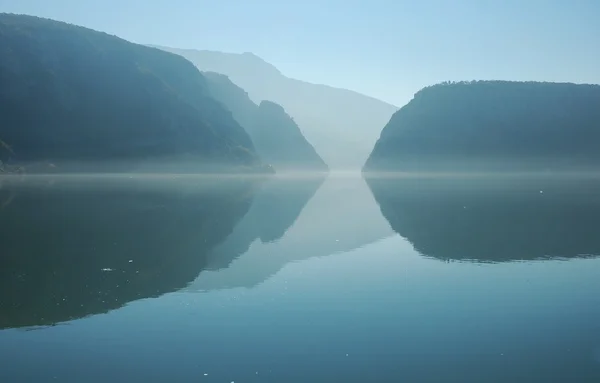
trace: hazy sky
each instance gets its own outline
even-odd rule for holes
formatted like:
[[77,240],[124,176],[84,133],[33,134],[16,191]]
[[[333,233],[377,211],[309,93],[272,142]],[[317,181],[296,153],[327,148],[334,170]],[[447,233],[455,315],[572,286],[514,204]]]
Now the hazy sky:
[[114,34],[134,42],[179,47],[239,52],[250,51],[272,63],[289,77],[351,89],[400,105],[407,102],[415,92],[424,86],[447,80],[498,79],[559,81],[600,83],[600,0],[410,0],[209,0],[0,0],[0,11],[31,14],[65,21]]

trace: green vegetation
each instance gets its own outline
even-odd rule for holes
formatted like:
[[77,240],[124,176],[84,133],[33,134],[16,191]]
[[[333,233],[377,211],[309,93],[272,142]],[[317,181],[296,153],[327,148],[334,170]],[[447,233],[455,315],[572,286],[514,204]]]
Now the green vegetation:
[[50,160],[54,161],[115,160],[138,161],[183,155],[191,156],[203,164],[214,163],[251,167],[260,165],[249,136],[222,105],[209,96],[205,79],[195,66],[178,55],[131,43],[111,35],[64,23],[35,17],[0,13],[0,136],[4,140],[2,147],[13,149],[19,162]]
[[551,83],[490,81],[446,83],[428,87],[418,92],[410,102],[396,113],[385,127],[365,166],[365,170],[445,170],[538,169],[566,169],[594,167],[600,164],[600,153],[597,143],[600,139],[600,86]]
[[252,101],[244,90],[233,83],[227,76],[208,71],[205,75],[212,96],[221,102],[231,111],[234,118],[243,126],[250,136],[260,157],[266,162],[273,165],[276,170],[285,170],[296,169],[325,171],[328,167],[303,135],[299,127],[280,105],[269,101],[264,101],[258,106]]

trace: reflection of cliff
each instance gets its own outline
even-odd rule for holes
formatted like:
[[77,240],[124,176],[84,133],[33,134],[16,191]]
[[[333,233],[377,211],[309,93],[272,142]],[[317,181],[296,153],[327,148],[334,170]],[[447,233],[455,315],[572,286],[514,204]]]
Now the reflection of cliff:
[[325,179],[322,175],[314,177],[303,177],[297,178],[273,177],[264,183],[256,195],[249,211],[239,223],[229,237],[212,251],[209,257],[209,268],[215,268],[226,267],[232,260],[247,251],[252,242],[258,239],[264,243],[275,241],[281,238],[284,234],[294,223],[307,203],[319,188]]
[[[190,286],[190,290],[208,290],[237,287],[252,287],[266,280],[290,263],[352,250],[394,234],[388,223],[382,216],[364,180],[359,177],[339,177],[334,174],[329,176],[304,208],[298,218],[279,240],[267,243],[256,241],[248,247],[249,241],[244,241],[244,253],[235,253],[236,258],[224,269],[203,272]],[[281,192],[293,189],[293,181],[289,180],[292,184],[286,187],[279,187]],[[226,243],[238,241],[232,235]],[[257,216],[264,216],[266,208]],[[285,195],[281,195],[282,201]]]
[[41,185],[21,185],[14,192],[15,197],[0,210],[0,232],[2,236],[0,247],[0,328],[51,324],[115,309],[133,300],[153,297],[185,287],[205,266],[207,252],[226,237],[250,206],[253,182],[220,181],[207,187],[207,182],[167,180],[138,181],[125,178],[113,184],[100,180],[86,180],[84,184],[68,181],[54,183],[46,178]]
[[368,182],[383,214],[396,232],[410,241],[419,252],[426,256],[442,259],[470,260],[488,262],[565,257],[580,257],[600,255],[600,181],[572,176],[554,177],[535,176],[527,177],[469,179],[369,179]]

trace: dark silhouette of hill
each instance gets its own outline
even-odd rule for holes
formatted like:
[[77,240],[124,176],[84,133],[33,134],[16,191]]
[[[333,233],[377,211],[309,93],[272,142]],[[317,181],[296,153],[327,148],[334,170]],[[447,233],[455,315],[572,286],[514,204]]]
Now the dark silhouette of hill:
[[58,162],[113,160],[131,161],[186,156],[196,162],[253,167],[259,163],[250,138],[222,105],[210,97],[205,79],[196,67],[182,57],[156,49],[131,43],[114,36],[61,22],[24,15],[0,14],[0,137],[11,149],[10,157],[4,152],[2,160],[24,162],[48,160]]
[[600,151],[597,143],[600,139],[600,86],[561,83],[512,82],[502,81],[476,81],[472,82],[446,83],[428,87],[418,92],[408,104],[395,113],[383,130],[364,168],[369,171],[386,170],[416,171],[421,170],[448,171],[464,170],[567,169],[595,168],[600,162]]
[[277,68],[251,53],[236,54],[213,51],[156,47],[166,51],[178,54],[188,59],[201,70],[221,73],[226,75],[236,84],[245,90],[253,101],[258,104],[265,99],[279,103],[297,123],[308,141],[312,144],[331,169],[348,168],[360,169],[371,151],[379,133],[380,128],[387,123],[397,107],[376,99],[348,90],[310,83],[286,77]]
[[134,300],[154,297],[183,288],[197,277],[206,265],[208,252],[230,234],[237,221],[241,219],[250,207],[257,179],[222,180],[175,178],[91,178],[59,179],[44,178],[37,181],[13,181],[3,184],[0,192],[0,328],[49,325],[116,309]]
[[302,134],[299,128],[280,105],[267,101],[262,101],[259,106],[252,102],[245,91],[230,81],[227,76],[212,72],[203,73],[207,79],[211,95],[231,111],[233,116],[249,134],[261,159],[272,166],[277,170],[313,170],[322,171],[326,170],[327,166]]
[[558,177],[540,175],[534,176],[521,176],[458,178],[366,178],[382,213],[396,232],[413,244],[416,250],[426,256],[446,260],[467,260],[485,262],[500,262],[522,260],[600,256],[600,182],[598,178],[569,175]]
[[209,256],[209,268],[216,269],[227,267],[232,261],[247,251],[250,246],[254,241],[259,240],[263,243],[273,242],[281,239],[298,218],[306,205],[323,183],[325,176],[305,178],[284,178],[274,177],[263,183],[257,192],[249,211],[237,225],[227,239],[213,249]]

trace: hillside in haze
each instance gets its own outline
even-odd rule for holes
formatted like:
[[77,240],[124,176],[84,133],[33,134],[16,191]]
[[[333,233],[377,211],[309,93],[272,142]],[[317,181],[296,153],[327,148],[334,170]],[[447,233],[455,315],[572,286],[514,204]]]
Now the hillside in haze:
[[220,103],[210,97],[205,79],[194,65],[179,56],[156,49],[131,43],[111,35],[64,23],[30,16],[0,14],[0,139],[11,149],[0,151],[3,161],[32,162],[46,160],[56,162],[92,161],[101,162],[105,160],[131,162],[185,157],[192,163],[205,165],[212,164],[257,167],[259,160],[249,136]]
[[600,165],[600,86],[562,83],[513,82],[499,81],[477,81],[476,82],[444,83],[420,90],[409,103],[398,111],[384,128],[365,166],[365,170],[406,170],[410,171],[427,170],[443,171],[472,170],[547,170],[588,169]]
[[201,70],[217,72],[227,75],[233,82],[247,91],[251,99],[258,104],[263,100],[271,100],[281,105],[296,121],[304,135],[331,168],[361,168],[368,156],[379,134],[381,127],[387,123],[397,107],[367,96],[352,91],[308,83],[284,76],[278,69],[251,53],[235,54],[210,51],[192,50],[159,47],[160,49],[179,54],[191,61]]
[[207,80],[211,95],[231,111],[233,116],[250,136],[257,151],[262,160],[271,165],[277,170],[315,170],[322,171],[326,170],[327,166],[316,152],[314,148],[305,138],[297,125],[281,106],[269,101],[263,101],[258,105],[251,101],[246,92],[241,88],[231,82],[227,76],[213,72],[205,72],[204,75]]

